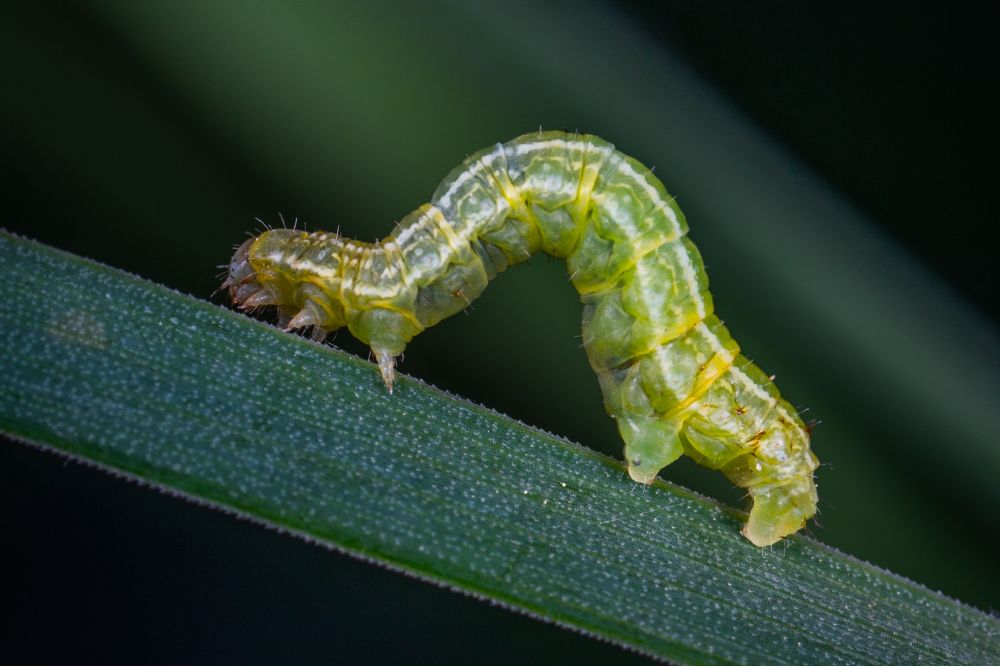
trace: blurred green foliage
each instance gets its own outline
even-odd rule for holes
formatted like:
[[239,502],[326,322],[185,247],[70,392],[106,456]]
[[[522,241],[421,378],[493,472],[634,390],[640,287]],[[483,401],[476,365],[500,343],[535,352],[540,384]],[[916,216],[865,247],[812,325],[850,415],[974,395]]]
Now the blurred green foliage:
[[[718,310],[749,356],[777,377],[783,393],[822,422],[815,433],[821,503],[814,535],[827,543],[986,609],[999,605],[1000,583],[995,574],[1000,461],[992,420],[1000,397],[997,334],[990,324],[905,254],[860,213],[779,148],[658,44],[606,6],[594,4],[332,3],[102,3],[54,8],[30,4],[9,10],[0,30],[9,93],[0,114],[7,181],[25,206],[3,222],[5,227],[204,298],[217,286],[217,269],[248,230],[278,222],[278,215],[370,240],[388,232],[392,222],[428,198],[438,180],[467,153],[535,127],[579,129],[600,135],[651,166],[680,200],[711,276]],[[620,446],[577,338],[580,310],[561,264],[541,257],[500,277],[468,311],[427,332],[410,346],[401,370],[603,452],[617,455]],[[46,497],[45,505],[26,501],[5,523],[21,533],[78,496],[60,468],[7,444],[0,449],[5,497]],[[680,462],[664,472],[667,478],[735,504],[741,498],[717,475]],[[303,580],[328,561],[288,546],[303,563]],[[242,530],[233,533],[229,548],[271,540]],[[188,517],[192,509],[167,502],[158,509]],[[456,622],[471,613],[468,603],[455,603]],[[46,557],[27,543],[24,562]],[[343,333],[334,343],[363,354]],[[110,498],[132,494],[101,484]]]

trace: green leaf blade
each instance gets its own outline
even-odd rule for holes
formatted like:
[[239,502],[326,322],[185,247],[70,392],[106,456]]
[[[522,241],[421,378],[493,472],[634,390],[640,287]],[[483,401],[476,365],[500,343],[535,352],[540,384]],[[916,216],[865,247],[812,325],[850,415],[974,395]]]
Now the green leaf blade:
[[646,488],[630,482],[618,462],[403,377],[394,395],[387,394],[373,365],[122,273],[4,234],[0,238],[0,274],[5,303],[0,334],[4,371],[0,377],[0,430],[118,471],[173,492],[235,512],[324,544],[659,657],[683,663],[855,662],[981,663],[1000,659],[1000,624],[996,619],[804,538],[795,537],[772,549],[759,551],[739,536],[740,514],[664,482]]

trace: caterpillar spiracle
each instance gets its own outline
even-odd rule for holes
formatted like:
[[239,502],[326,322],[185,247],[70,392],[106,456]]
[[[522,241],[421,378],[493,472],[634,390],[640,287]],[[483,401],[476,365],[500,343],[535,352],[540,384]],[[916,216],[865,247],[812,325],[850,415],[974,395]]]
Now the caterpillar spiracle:
[[404,217],[387,237],[371,245],[323,231],[272,229],[242,243],[232,258],[225,284],[234,303],[246,309],[276,305],[280,324],[288,330],[312,327],[315,339],[343,326],[371,348],[389,392],[393,387],[395,359],[416,334],[467,307],[497,274],[541,251],[564,260],[583,304],[583,344],[602,389],[606,410],[617,422],[631,479],[650,484],[660,470],[684,454],[710,468],[721,470],[734,484],[747,489],[754,502],[742,534],[761,547],[799,530],[816,513],[817,493],[812,474],[819,463],[811,451],[808,429],[766,374],[746,358],[714,311],[702,258],[687,236],[688,224],[673,198],[649,169],[596,136],[556,132],[534,132],[472,154],[441,182],[430,201]]

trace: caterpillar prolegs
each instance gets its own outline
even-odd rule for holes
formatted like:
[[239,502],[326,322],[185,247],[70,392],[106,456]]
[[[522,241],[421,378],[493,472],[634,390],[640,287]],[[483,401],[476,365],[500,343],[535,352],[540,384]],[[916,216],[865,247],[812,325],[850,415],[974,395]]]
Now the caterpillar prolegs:
[[817,494],[812,475],[819,462],[810,450],[808,430],[765,373],[739,353],[741,349],[715,314],[702,259],[688,237],[685,217],[652,171],[597,136],[538,131],[483,150],[467,158],[441,182],[430,201],[403,218],[386,238],[373,244],[347,239],[335,233],[274,229],[248,240],[235,251],[225,283],[234,302],[246,309],[273,304],[285,329],[312,327],[316,339],[343,325],[371,347],[388,390],[392,391],[395,359],[416,334],[467,307],[497,274],[541,251],[566,260],[570,276],[583,301],[583,342],[591,365],[597,374],[608,413],[617,421],[631,478],[650,484],[660,470],[683,454],[719,471],[750,493],[754,504],[742,533],[757,546],[768,545],[800,529],[816,510]]

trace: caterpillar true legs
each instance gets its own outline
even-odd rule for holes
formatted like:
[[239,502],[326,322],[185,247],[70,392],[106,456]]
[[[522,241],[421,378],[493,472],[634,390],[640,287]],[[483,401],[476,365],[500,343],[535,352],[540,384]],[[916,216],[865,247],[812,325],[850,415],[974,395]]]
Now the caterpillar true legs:
[[395,359],[415,335],[469,305],[498,273],[540,251],[564,259],[583,303],[583,342],[603,392],[605,404],[623,437],[629,474],[637,481],[650,484],[660,470],[685,453],[701,464],[724,472],[735,484],[748,489],[754,503],[743,534],[756,545],[768,545],[801,528],[815,513],[817,495],[812,475],[818,463],[810,450],[808,431],[794,409],[782,399],[768,376],[739,353],[739,347],[715,314],[702,259],[686,235],[688,228],[683,214],[652,171],[595,136],[538,131],[473,154],[444,179],[428,203],[406,216],[386,238],[371,245],[330,233],[275,229],[243,243],[234,255],[225,284],[234,302],[245,308],[277,305],[280,323],[288,329],[311,327],[317,339],[342,326],[371,346],[386,385],[392,391]]

